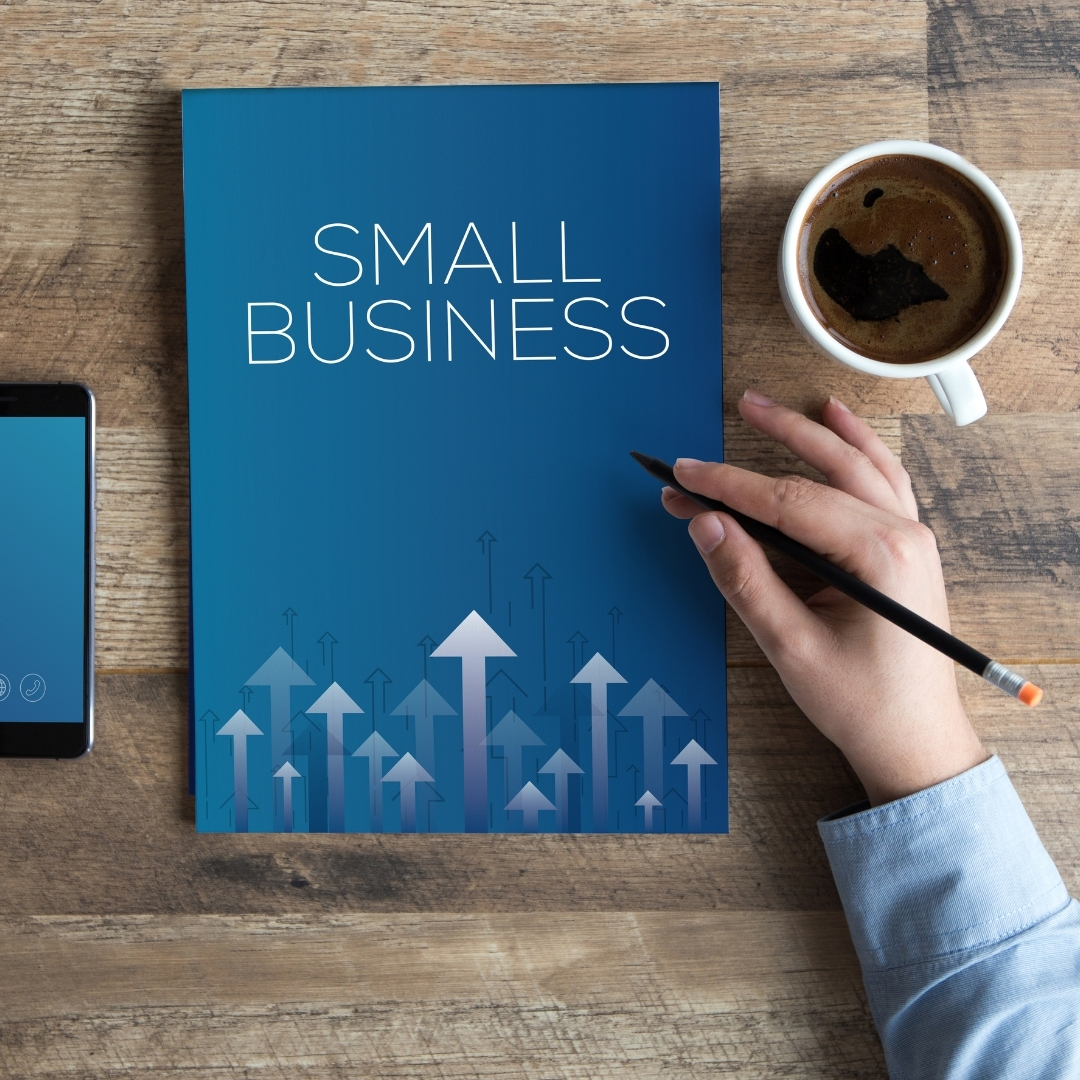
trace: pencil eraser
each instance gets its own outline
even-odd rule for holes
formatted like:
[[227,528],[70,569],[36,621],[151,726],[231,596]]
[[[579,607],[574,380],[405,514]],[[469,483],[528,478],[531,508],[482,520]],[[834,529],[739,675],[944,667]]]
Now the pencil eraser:
[[1021,688],[1017,695],[1018,699],[1026,705],[1033,707],[1039,704],[1043,696],[1043,690],[1031,682],[1026,682]]

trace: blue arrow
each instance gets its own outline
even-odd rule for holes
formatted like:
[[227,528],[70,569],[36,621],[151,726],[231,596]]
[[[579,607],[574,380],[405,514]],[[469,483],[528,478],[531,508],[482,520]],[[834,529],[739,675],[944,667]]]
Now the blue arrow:
[[453,717],[459,715],[442,697],[425,678],[420,682],[398,706],[392,710],[391,715],[413,717],[416,721],[416,757],[422,767],[431,773],[435,767],[434,730],[434,717],[439,716]]
[[283,832],[292,833],[293,827],[292,780],[302,776],[287,760],[274,774],[275,778],[281,778],[283,783]]
[[614,606],[608,613],[612,621],[612,664],[615,660],[616,625],[621,623],[622,611]]
[[561,748],[537,771],[544,774],[553,774],[555,782],[556,827],[558,832],[567,832],[569,827],[568,816],[568,775],[583,775],[584,772]]
[[353,753],[353,757],[367,757],[369,761],[369,791],[370,831],[381,832],[383,827],[382,820],[383,803],[382,792],[382,758],[400,756],[376,731]]
[[526,746],[544,746],[544,742],[511,710],[498,723],[484,741],[488,746],[502,746],[507,770],[507,796],[520,790],[522,785],[522,749]]
[[535,587],[536,581],[540,580],[542,659],[542,670],[543,680],[546,685],[547,679],[546,622],[546,581],[551,579],[551,576],[538,562],[523,576],[530,580],[530,591],[531,607],[535,610],[536,591]]
[[493,544],[498,541],[489,531],[485,531],[478,539],[482,549],[482,554],[487,555],[488,567],[489,603],[489,614],[493,614]]
[[625,680],[597,651],[592,658],[570,681],[576,684],[583,683],[591,685],[593,830],[597,832],[608,832],[608,773],[609,769],[608,750],[608,726],[607,685],[614,683],[625,684]]
[[248,737],[263,734],[242,710],[238,710],[219,730],[217,734],[229,736],[233,738],[233,752],[235,832],[248,832],[248,790],[247,741]]
[[285,620],[290,631],[290,648],[289,652],[291,656],[295,657],[294,621],[298,614],[289,606],[282,615]]
[[381,681],[381,711],[384,716],[386,713],[386,686],[394,681],[381,669],[377,667],[370,674],[363,682],[371,686],[372,700],[372,723],[374,724],[376,713],[376,682]]
[[646,790],[642,796],[636,801],[635,806],[639,806],[644,808],[645,828],[645,832],[653,832],[655,821],[654,814],[656,808],[662,806],[661,801],[654,796],[650,790]]
[[345,820],[343,718],[344,714],[360,714],[364,712],[337,683],[333,682],[327,690],[307,709],[306,713],[325,714],[327,719],[328,803],[328,832],[345,832]]
[[670,763],[677,765],[685,765],[687,769],[687,798],[689,831],[700,832],[702,823],[701,786],[701,770],[707,765],[718,764],[693,738]]
[[665,717],[686,717],[686,712],[671,699],[663,688],[650,678],[625,707],[619,712],[619,716],[641,716],[643,721],[644,779],[645,789],[652,792],[664,792],[664,732],[663,721]]
[[395,782],[400,783],[401,832],[416,832],[416,786],[417,782],[430,783],[435,779],[407,751],[401,758],[382,778],[383,783]]
[[430,635],[426,635],[417,643],[423,652],[423,677],[426,681],[428,675],[427,668],[427,664],[430,652],[437,644]]
[[326,655],[327,647],[329,647],[330,657],[330,671],[332,682],[334,679],[334,646],[339,643],[328,630],[317,640],[322,649],[322,665],[326,667]]
[[291,713],[291,686],[310,686],[315,684],[280,646],[271,656],[245,683],[249,686],[268,686],[270,690],[271,724],[271,769],[276,770],[287,759],[289,738],[288,730]]
[[462,672],[462,710],[464,777],[464,828],[466,832],[486,832],[488,828],[487,753],[484,743],[486,733],[486,658],[491,657],[508,657],[517,655],[474,610],[456,627],[431,655],[435,657],[460,657]]
[[538,814],[541,810],[548,811],[553,811],[557,808],[529,781],[506,806],[506,811],[519,810],[523,812],[524,832],[538,832]]

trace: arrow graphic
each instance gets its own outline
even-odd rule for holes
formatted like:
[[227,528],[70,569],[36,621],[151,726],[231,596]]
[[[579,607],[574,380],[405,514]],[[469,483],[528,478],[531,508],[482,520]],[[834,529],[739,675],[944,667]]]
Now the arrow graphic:
[[261,736],[263,733],[242,710],[238,710],[219,730],[217,734],[229,736],[233,739],[234,805],[235,815],[235,832],[248,832],[248,791],[247,740],[249,736]]
[[597,652],[592,658],[572,679],[572,683],[586,683],[591,685],[592,744],[592,778],[593,830],[597,832],[608,832],[608,760],[607,685],[614,683],[626,683],[625,679]]
[[555,784],[556,827],[559,832],[568,832],[568,776],[573,775],[583,775],[584,772],[561,748],[539,769],[539,773],[554,774]]
[[507,795],[520,790],[522,785],[522,749],[526,746],[541,746],[545,743],[511,710],[498,723],[484,741],[489,746],[502,746],[506,764],[507,786]]
[[524,576],[530,581],[530,590],[531,608],[535,609],[536,597],[536,583],[539,579],[540,585],[541,621],[542,665],[543,682],[547,682],[546,620],[546,581],[551,579],[551,575],[537,562]]
[[250,698],[254,695],[254,691],[249,685],[244,685],[239,692],[244,701],[244,708],[249,707]]
[[245,683],[249,686],[268,686],[270,691],[271,769],[275,770],[283,764],[288,754],[289,734],[288,730],[291,713],[291,686],[310,686],[315,684],[280,646],[271,656]]
[[646,790],[640,799],[636,801],[635,806],[639,806],[644,808],[645,825],[645,832],[651,832],[654,830],[655,818],[654,820],[655,809],[662,806],[661,801],[654,796],[650,790]]
[[287,761],[274,774],[275,778],[281,777],[283,784],[283,831],[290,834],[293,830],[292,780],[300,777],[300,773]]
[[386,686],[393,681],[382,669],[378,667],[372,671],[368,677],[364,680],[365,684],[370,684],[372,689],[372,717],[373,725],[376,712],[376,683],[381,681],[381,711],[385,716],[386,712]]
[[327,648],[329,648],[331,676],[332,681],[334,678],[334,646],[339,642],[328,630],[317,640],[322,649],[322,665],[326,667],[326,661]]
[[466,832],[486,832],[488,827],[487,788],[487,753],[484,743],[486,733],[486,658],[491,657],[509,657],[517,655],[474,610],[456,627],[431,655],[435,657],[460,657],[462,670],[462,710],[464,777],[464,827]]
[[669,697],[662,687],[651,678],[620,712],[619,716],[641,716],[643,721],[644,777],[645,789],[652,792],[664,792],[664,728],[663,721],[665,717],[685,717],[687,713]]
[[700,740],[703,746],[707,743],[707,729],[706,725],[711,721],[711,717],[699,708],[691,717],[695,727],[695,738],[699,738],[699,732],[698,727],[700,722],[701,726]]
[[529,781],[506,806],[506,811],[517,810],[523,811],[524,827],[524,832],[538,832],[538,813],[542,810],[556,810],[555,806]]
[[670,763],[677,765],[685,765],[687,769],[687,785],[688,823],[690,831],[700,832],[702,812],[701,797],[701,771],[704,766],[718,764],[693,738]]
[[410,716],[416,719],[416,755],[421,766],[428,771],[434,771],[435,765],[434,732],[434,716],[458,716],[457,712],[451,707],[425,678],[408,695],[390,714],[396,716],[401,715]]
[[426,681],[428,675],[427,668],[427,664],[430,653],[437,643],[428,634],[416,644],[422,649],[423,655],[423,677]]
[[382,817],[383,802],[382,795],[382,759],[386,757],[399,757],[397,753],[376,731],[353,753],[353,757],[367,757],[369,761],[369,786],[370,832],[383,832]]
[[297,613],[290,607],[283,612],[283,616],[286,622],[290,632],[290,656],[295,656],[294,623]]
[[434,779],[410,753],[406,752],[401,758],[382,778],[382,783],[395,782],[400,783],[401,832],[416,832],[416,786],[417,782],[432,783]]
[[209,776],[209,740],[214,737],[214,724],[219,722],[220,718],[209,710],[199,717],[199,721],[203,726],[203,736],[202,740],[204,765],[202,774],[204,778],[206,793],[204,800],[204,814],[209,815],[208,780]]
[[[572,647],[572,670],[578,670],[579,666],[584,662],[584,646],[588,643],[588,639],[579,631],[575,631],[573,635],[568,640]],[[578,655],[579,647],[580,649],[581,660],[579,662]]]
[[343,714],[363,714],[362,710],[336,682],[332,682],[329,688],[305,712],[323,715],[327,717],[328,815],[327,832],[344,832],[345,803],[344,788]]
[[607,614],[611,617],[612,624],[611,628],[612,640],[612,664],[615,660],[615,653],[616,625],[621,623],[622,611],[616,607],[612,607]]
[[481,545],[482,553],[487,556],[488,568],[489,602],[489,614],[493,614],[493,544],[498,541],[489,531],[485,531],[478,539],[478,543]]

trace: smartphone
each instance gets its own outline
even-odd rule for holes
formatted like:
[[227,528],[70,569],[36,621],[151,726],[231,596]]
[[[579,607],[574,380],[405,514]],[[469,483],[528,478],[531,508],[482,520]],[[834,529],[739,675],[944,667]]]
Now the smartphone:
[[68,383],[30,384],[0,382],[0,756],[21,757],[77,758],[89,752],[93,742],[93,633],[95,494],[95,404],[92,392],[84,385]]

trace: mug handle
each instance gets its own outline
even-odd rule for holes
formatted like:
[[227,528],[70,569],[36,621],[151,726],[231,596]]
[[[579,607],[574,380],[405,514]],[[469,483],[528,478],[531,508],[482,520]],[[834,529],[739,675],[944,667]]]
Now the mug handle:
[[939,373],[926,376],[927,380],[944,410],[957,426],[964,426],[973,422],[987,413],[987,405],[979,383],[969,364],[965,361],[952,365]]

